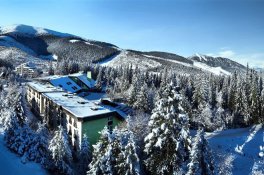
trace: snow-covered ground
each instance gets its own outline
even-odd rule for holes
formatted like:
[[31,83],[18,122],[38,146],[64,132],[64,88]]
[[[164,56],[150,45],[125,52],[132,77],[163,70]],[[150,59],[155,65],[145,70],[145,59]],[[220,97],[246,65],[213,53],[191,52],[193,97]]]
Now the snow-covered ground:
[[231,75],[231,73],[225,70],[220,67],[212,67],[200,62],[194,61],[194,62],[193,66],[207,71],[215,74],[216,75]]
[[207,133],[208,140],[213,152],[213,155],[216,159],[216,164],[221,170],[220,174],[247,175],[251,174],[256,175],[264,174],[264,158],[259,157],[260,147],[264,145],[263,130],[264,132],[262,125],[256,125],[249,128],[237,129],[233,129],[229,130],[210,133]]
[[139,69],[144,70],[151,68],[155,68],[161,66],[161,65],[159,62],[149,59],[142,57],[141,57],[138,55],[134,55],[129,52],[130,51],[122,50],[120,54],[114,56],[109,58],[104,61],[99,63],[101,66],[118,67],[118,66],[126,64],[127,65],[132,65],[133,69],[134,68],[137,66]]
[[3,175],[46,175],[48,174],[40,165],[33,162],[28,162],[24,164],[21,161],[20,157],[19,157],[15,154],[9,151],[5,144],[3,137],[3,132],[0,128],[0,174]]

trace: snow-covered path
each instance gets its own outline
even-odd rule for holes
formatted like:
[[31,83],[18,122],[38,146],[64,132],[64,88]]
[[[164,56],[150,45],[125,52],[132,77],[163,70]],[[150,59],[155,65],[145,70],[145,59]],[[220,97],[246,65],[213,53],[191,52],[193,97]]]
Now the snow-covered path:
[[28,162],[25,164],[22,163],[20,158],[15,154],[11,152],[6,147],[3,138],[3,133],[4,132],[0,131],[0,174],[3,175],[46,175],[48,174],[40,165],[33,162]]
[[251,174],[264,174],[264,160],[258,156],[260,150],[260,146],[264,145],[263,140],[263,129],[262,125],[256,125],[250,128],[235,129],[218,132],[211,133],[207,133],[207,138],[209,139],[209,143],[213,151],[214,155],[217,164],[220,168],[222,172],[220,174],[248,175]]

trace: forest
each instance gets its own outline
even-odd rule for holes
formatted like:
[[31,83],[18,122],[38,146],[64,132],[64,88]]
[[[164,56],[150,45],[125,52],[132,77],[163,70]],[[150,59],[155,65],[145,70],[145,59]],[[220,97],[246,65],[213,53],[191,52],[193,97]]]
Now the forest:
[[20,90],[21,79],[12,73],[8,67],[8,63],[2,64],[1,89],[0,123],[5,132],[5,141],[8,148],[22,157],[23,162],[35,161],[54,174],[124,174],[128,175],[141,174],[186,174],[190,175],[203,174],[220,174],[221,170],[215,162],[211,149],[204,133],[233,128],[241,128],[263,123],[264,119],[264,105],[263,74],[247,67],[246,72],[235,72],[230,76],[217,76],[206,72],[198,74],[185,74],[179,71],[167,68],[159,72],[144,71],[131,65],[117,68],[105,67],[89,62],[84,62],[61,60],[55,69],[51,66],[49,70],[49,75],[58,74],[64,75],[81,71],[92,71],[92,75],[96,82],[95,87],[98,92],[105,92],[112,101],[128,105],[133,111],[127,118],[126,122],[111,131],[106,128],[101,131],[101,137],[96,145],[89,145],[89,139],[85,135],[78,153],[74,152],[68,141],[66,130],[59,126],[56,130],[49,130],[46,125],[40,121],[36,121],[25,115],[23,108],[23,94]]

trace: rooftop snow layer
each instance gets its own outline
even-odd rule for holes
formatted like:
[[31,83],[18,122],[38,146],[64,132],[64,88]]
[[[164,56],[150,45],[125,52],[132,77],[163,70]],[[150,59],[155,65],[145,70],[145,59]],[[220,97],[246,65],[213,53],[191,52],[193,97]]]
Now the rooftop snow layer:
[[63,92],[63,89],[56,87],[55,87],[50,84],[47,83],[43,84],[45,83],[34,82],[30,82],[26,84],[31,87],[37,91],[40,92],[44,93],[42,92]]
[[87,76],[85,74],[78,72],[80,73],[70,74],[69,77],[77,77],[85,84],[90,88],[91,88],[95,85],[95,81],[93,80],[88,80]]
[[71,113],[75,116],[79,118],[83,118],[90,117],[103,114],[114,112],[116,112],[115,110],[111,109],[107,109],[99,105],[97,105],[95,101],[90,101],[75,95],[68,94],[64,92],[57,92],[53,93],[44,93],[44,95],[55,103],[61,106],[66,110]]
[[82,88],[75,83],[72,79],[66,76],[63,77],[62,77],[55,79],[51,79],[50,82],[52,84],[55,86],[60,87],[65,90],[65,91],[74,93],[82,89]]
[[[75,93],[76,92],[82,89],[82,88],[73,81],[70,77],[76,77],[86,85],[87,87],[92,88],[94,86],[95,82],[94,80],[88,80],[87,76],[85,74],[81,73],[77,73],[73,74],[60,76],[58,75],[49,76],[36,79],[39,80],[43,80],[51,82],[54,86],[58,86],[63,88],[64,90]],[[75,86],[76,88],[73,87]]]

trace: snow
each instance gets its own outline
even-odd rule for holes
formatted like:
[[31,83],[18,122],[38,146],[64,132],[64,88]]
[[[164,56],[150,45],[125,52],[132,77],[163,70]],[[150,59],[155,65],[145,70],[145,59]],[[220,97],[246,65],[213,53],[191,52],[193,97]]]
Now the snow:
[[231,75],[231,73],[225,70],[220,67],[211,67],[203,63],[195,61],[193,61],[193,63],[194,67],[201,68],[199,69],[205,70],[209,72],[213,73],[217,75]]
[[132,65],[133,70],[134,69],[137,67],[140,69],[145,70],[153,68],[156,68],[162,65],[158,62],[150,59],[148,59],[139,55],[135,55],[132,53],[128,51],[124,50],[122,50],[119,54],[109,58],[104,61],[97,63],[101,65],[101,66],[118,67],[123,64],[125,63],[128,67],[128,65]]
[[55,54],[51,55],[42,55],[38,56],[42,59],[47,60],[57,60],[58,58],[59,57]]
[[7,47],[15,47],[27,53],[32,55],[36,55],[36,53],[34,51],[20,43],[16,41],[16,40],[9,36],[0,36],[0,45]]
[[80,42],[80,40],[72,39],[68,41],[72,43]]
[[0,130],[0,156],[1,174],[4,175],[27,175],[32,174],[32,175],[36,174],[41,175],[46,175],[48,174],[40,165],[33,162],[29,162],[25,164],[22,163],[20,158],[16,155],[13,153],[12,153],[6,148],[3,137],[3,132],[4,131]]
[[62,106],[64,109],[68,111],[74,115],[79,118],[84,118],[98,115],[115,112],[115,110],[105,108],[102,106],[98,105],[99,102],[98,102],[87,100],[81,97],[63,92],[52,92],[50,93],[44,93],[44,95],[58,105]]
[[199,61],[204,61],[202,60],[207,61],[206,57],[203,55],[196,53],[195,56],[196,56],[201,60]]
[[60,77],[55,79],[51,79],[50,82],[53,85],[57,87],[60,87],[65,90],[65,91],[74,93],[82,89],[82,88],[75,83],[72,79],[67,76],[62,76],[64,77]]
[[74,35],[72,35],[58,32],[43,28],[30,26],[21,24],[15,24],[17,25],[6,26],[0,27],[0,33],[4,34],[7,33],[21,33],[31,35],[46,35],[48,34],[57,36],[62,37],[69,37]]
[[80,73],[70,74],[69,77],[77,77],[79,79],[90,88],[91,88],[95,85],[95,81],[93,80],[88,80],[87,76],[85,74],[78,72]]
[[102,48],[102,47],[91,43],[86,41],[87,42],[83,42],[88,45],[92,45],[97,47]]
[[40,92],[60,92],[60,91],[62,92],[63,90],[61,88],[55,87],[47,83],[31,82],[27,83],[27,85],[31,87],[37,91]]
[[[64,90],[74,93],[82,89],[81,87],[74,82],[71,78],[71,77],[75,77],[77,78],[84,83],[87,87],[92,88],[94,86],[95,82],[96,81],[88,79],[86,75],[80,72],[78,73],[72,74],[60,76],[58,75],[49,76],[38,78],[36,79],[38,80],[43,81],[48,81],[53,85],[59,87],[60,84]],[[75,86],[78,89],[74,89],[71,87]],[[69,85],[66,83],[70,82],[70,84]]]
[[70,41],[69,39],[69,42],[74,43],[78,42],[82,42],[88,45],[96,46],[97,47],[102,48],[102,47],[95,44],[91,43],[87,41],[79,40],[75,39],[71,39]]
[[261,124],[248,128],[236,129],[232,129],[224,131],[220,131],[211,133],[207,133],[207,136],[209,143],[216,158],[216,165],[218,165],[222,171],[222,174],[232,174],[236,175],[247,174],[264,174],[264,163],[263,158],[259,157],[259,153],[260,151],[259,147],[264,144],[263,135],[263,128]]
[[176,60],[166,59],[161,57],[146,55],[142,55],[149,58],[153,58],[163,60],[165,60],[169,62],[173,62],[174,63],[183,65],[188,67],[192,67],[192,65],[187,63],[181,62]]

